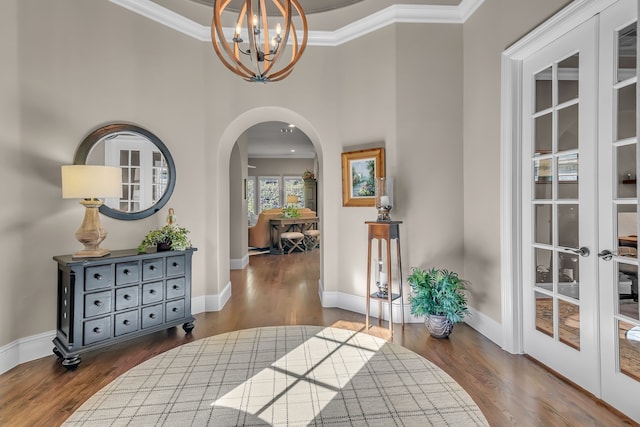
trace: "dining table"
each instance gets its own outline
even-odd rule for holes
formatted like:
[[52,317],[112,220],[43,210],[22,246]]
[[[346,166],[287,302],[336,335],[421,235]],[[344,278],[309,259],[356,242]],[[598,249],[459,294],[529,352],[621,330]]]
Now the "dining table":
[[305,217],[289,218],[284,217],[280,218],[276,218],[270,219],[270,225],[271,247],[270,252],[276,254],[281,254],[285,252],[282,246],[281,236],[283,232],[295,231],[303,233],[308,230],[317,229],[319,218],[317,217]]

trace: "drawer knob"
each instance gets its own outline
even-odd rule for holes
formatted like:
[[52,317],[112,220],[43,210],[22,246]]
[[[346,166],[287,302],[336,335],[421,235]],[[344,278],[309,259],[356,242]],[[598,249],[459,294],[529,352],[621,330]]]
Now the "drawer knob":
[[173,262],[173,267],[177,267],[180,265],[176,262]]
[[180,289],[180,286],[176,285],[173,285],[173,289],[176,290]]
[[128,294],[125,294],[123,298],[126,300],[131,300],[132,297]]
[[158,292],[154,289],[152,289],[148,292],[152,295],[154,295]]
[[98,307],[101,307],[103,304],[103,302],[99,300],[95,300],[97,301],[94,301],[94,305]]
[[95,275],[94,273],[94,277],[96,280],[100,280],[102,279],[102,275],[98,273],[96,273]]
[[149,313],[149,318],[154,319],[156,318],[156,314],[155,313],[151,313],[150,315]]
[[126,275],[131,275],[131,273],[129,269],[126,269],[122,272]]
[[156,270],[156,266],[154,265],[152,265],[148,268],[152,271]]
[[98,334],[102,332],[102,329],[99,327],[95,327],[93,330],[94,333]]
[[123,322],[124,325],[126,326],[130,325],[131,322],[130,321],[125,319]]
[[180,310],[176,307],[173,307],[172,311],[174,312],[178,312]]

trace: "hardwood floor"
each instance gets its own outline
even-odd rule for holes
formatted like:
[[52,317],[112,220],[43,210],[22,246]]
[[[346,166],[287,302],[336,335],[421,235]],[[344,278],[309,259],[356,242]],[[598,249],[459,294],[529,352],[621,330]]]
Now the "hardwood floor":
[[[0,426],[58,426],[95,392],[132,367],[160,353],[190,341],[225,332],[262,326],[298,324],[331,326],[356,330],[364,328],[364,316],[340,309],[322,309],[318,295],[319,251],[282,256],[274,255],[251,256],[250,264],[245,270],[232,272],[232,297],[221,312],[196,314],[196,327],[191,336],[185,336],[181,328],[174,328],[105,349],[82,354],[83,360],[76,372],[66,372],[54,355],[23,364],[0,376]],[[423,324],[408,324],[403,328],[394,326],[394,342],[414,351],[435,363],[460,383],[476,402],[492,426],[607,426],[638,425],[601,402],[557,377],[527,357],[507,353],[466,325],[457,325],[450,339],[438,340],[429,337]],[[378,325],[375,321],[370,333],[387,338],[386,324]]]

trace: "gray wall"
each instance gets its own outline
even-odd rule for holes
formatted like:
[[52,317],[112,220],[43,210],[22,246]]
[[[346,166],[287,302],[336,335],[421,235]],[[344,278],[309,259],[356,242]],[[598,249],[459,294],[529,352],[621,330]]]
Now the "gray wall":
[[321,275],[325,290],[364,297],[366,270],[366,221],[375,218],[375,208],[342,208],[340,152],[364,146],[385,146],[388,175],[395,177],[397,207],[391,215],[402,222],[404,267],[436,265],[459,270],[472,284],[472,306],[500,322],[499,220],[500,52],[563,5],[566,1],[487,0],[466,25],[408,24],[390,26],[338,47],[309,47],[291,76],[278,84],[256,85],[245,83],[222,66],[208,46],[106,1],[64,0],[6,0],[0,3],[2,66],[0,70],[0,142],[4,181],[2,218],[3,232],[0,314],[0,345],[55,329],[56,273],[52,255],[76,252],[80,248],[73,235],[85,214],[77,201],[60,199],[60,165],[71,163],[78,144],[90,130],[107,121],[126,120],[147,128],[160,137],[174,156],[178,180],[171,200],[159,215],[140,221],[119,221],[102,217],[109,234],[103,246],[115,249],[135,247],[148,230],[163,223],[169,206],[175,209],[180,225],[190,228],[195,246],[193,296],[219,295],[229,282],[230,234],[230,161],[233,145],[247,128],[263,121],[278,120],[294,124],[308,135],[316,147],[322,200],[323,236]]
[[[2,246],[0,260],[0,286],[3,296],[0,300],[0,320],[3,326],[0,336],[0,346],[22,336],[30,335],[19,326],[25,320],[13,306],[24,299],[23,287],[33,288],[24,280],[23,272],[28,266],[28,257],[23,256],[23,234],[29,225],[22,218],[24,210],[23,205],[23,186],[22,177],[27,173],[23,166],[24,155],[21,149],[20,104],[18,53],[18,27],[17,8],[18,0],[9,0],[0,3],[0,24],[3,34],[0,38],[0,57],[2,61],[0,68],[0,148],[2,153],[0,157],[0,178],[3,184],[0,188],[0,197],[4,203],[0,211],[0,232],[2,236]],[[37,331],[51,330],[51,327],[44,324],[41,319]],[[40,216],[47,216],[47,209],[39,209]],[[33,296],[33,292],[29,288],[28,292]]]
[[248,232],[247,209],[247,202],[244,198],[244,187],[247,176],[247,141],[244,135],[238,140],[232,151],[230,162],[230,171],[229,178],[230,186],[229,199],[230,221],[230,258],[238,260],[243,258],[248,252]]
[[500,220],[500,143],[501,126],[500,111],[501,81],[501,54],[508,47],[567,4],[569,0],[487,0],[463,26],[463,59],[464,119],[463,123],[464,137],[462,163],[464,174],[463,192],[464,196],[464,277],[472,282],[470,303],[473,307],[501,323]]
[[462,150],[463,94],[461,82],[463,73],[462,58],[462,25],[423,25],[413,24],[398,27],[399,46],[410,45],[417,41],[418,50],[402,49],[397,51],[397,94],[396,115],[398,119],[396,175],[398,183],[397,188],[399,213],[406,221],[404,236],[407,251],[403,249],[403,265],[427,268],[435,266],[463,273],[463,183]]

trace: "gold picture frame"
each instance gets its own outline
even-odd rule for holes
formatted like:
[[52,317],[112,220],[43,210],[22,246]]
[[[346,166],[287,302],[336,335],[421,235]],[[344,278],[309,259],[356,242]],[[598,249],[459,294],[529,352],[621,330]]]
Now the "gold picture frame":
[[348,207],[371,207],[375,206],[375,182],[376,178],[385,177],[385,163],[384,148],[369,149],[347,152],[342,152],[342,174],[343,206]]

